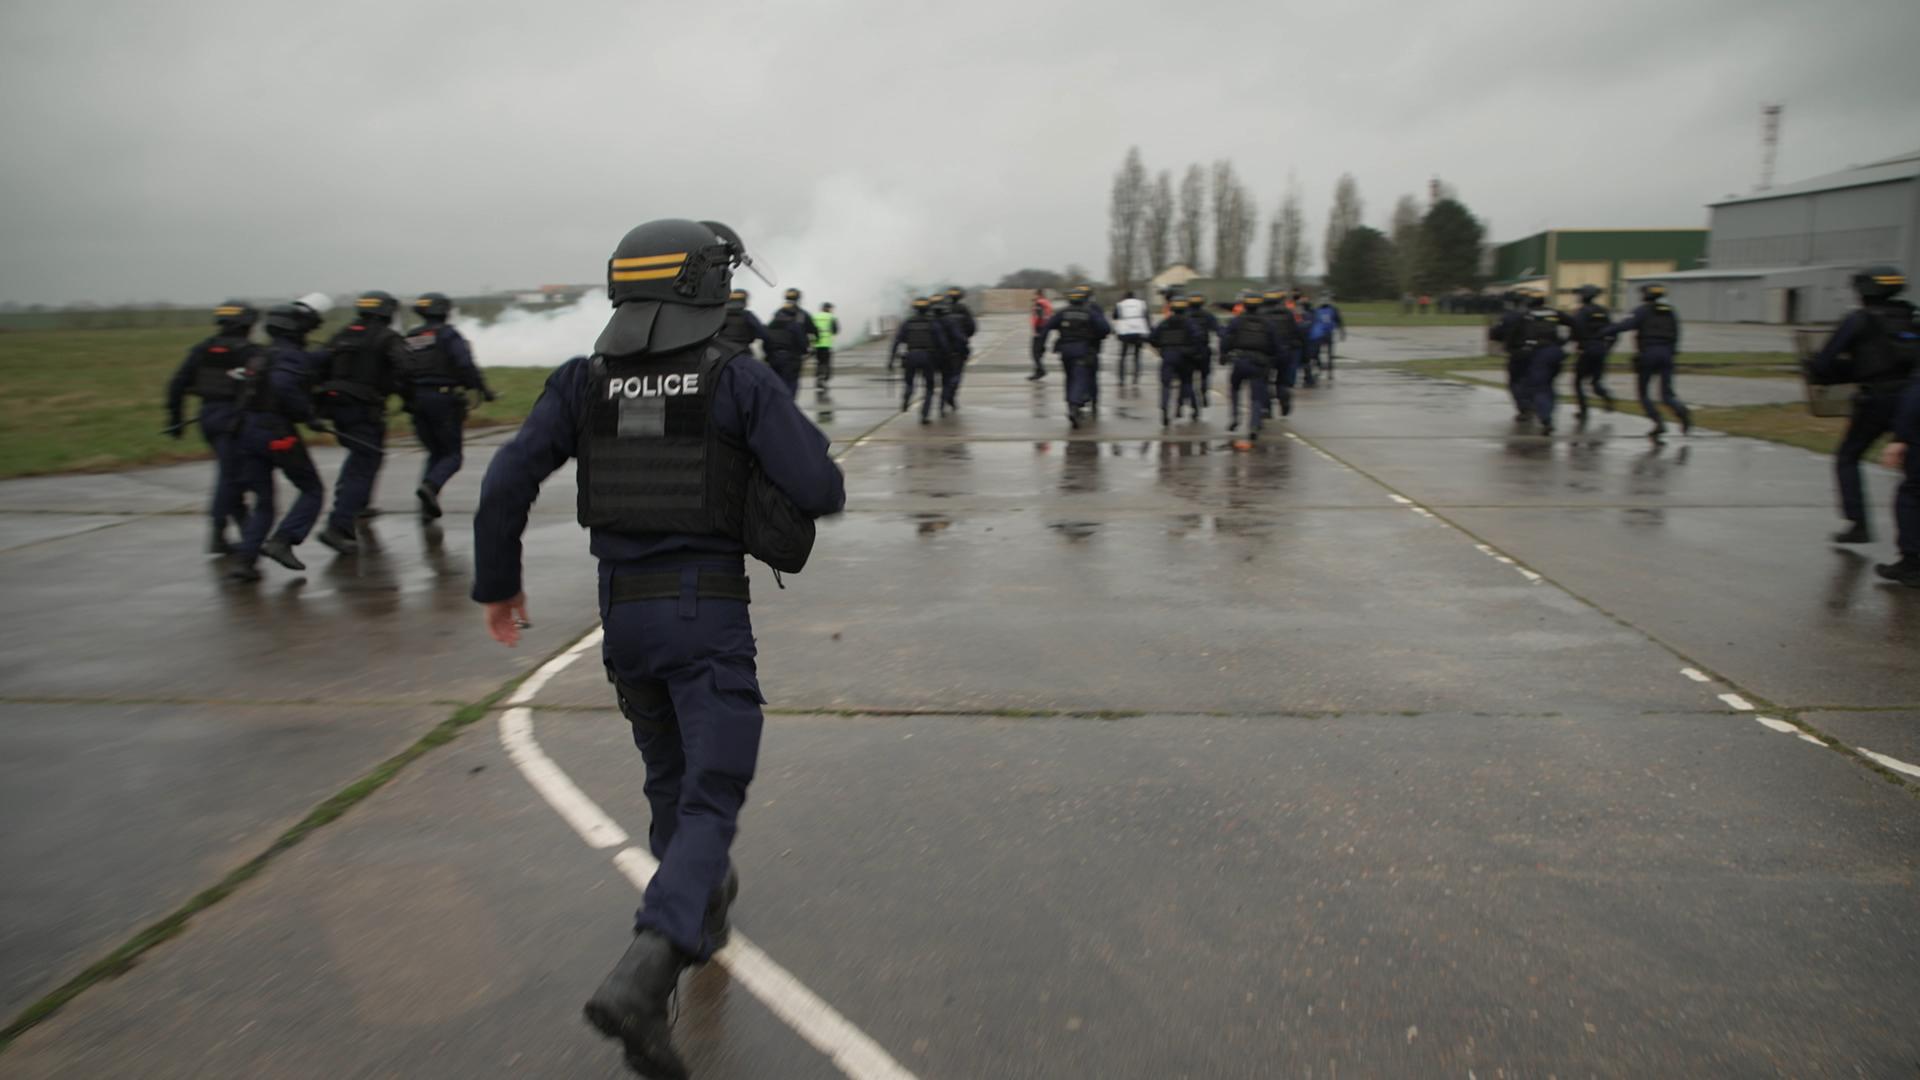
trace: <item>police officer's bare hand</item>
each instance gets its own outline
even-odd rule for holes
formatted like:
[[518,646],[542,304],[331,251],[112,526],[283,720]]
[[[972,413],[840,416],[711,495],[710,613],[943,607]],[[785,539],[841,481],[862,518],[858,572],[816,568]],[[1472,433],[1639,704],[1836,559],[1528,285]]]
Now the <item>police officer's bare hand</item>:
[[517,646],[520,636],[520,631],[532,625],[528,618],[526,597],[523,591],[510,600],[485,603],[485,618],[488,631],[495,640],[509,647]]
[[1893,442],[1886,447],[1882,457],[1882,463],[1886,466],[1893,469],[1904,469],[1908,448],[1907,444],[1899,442]]

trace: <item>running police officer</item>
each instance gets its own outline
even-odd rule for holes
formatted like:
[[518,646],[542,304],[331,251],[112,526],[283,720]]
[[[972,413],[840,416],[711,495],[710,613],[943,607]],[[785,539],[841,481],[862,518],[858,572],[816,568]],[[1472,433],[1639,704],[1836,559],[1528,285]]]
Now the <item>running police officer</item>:
[[[295,425],[300,422],[324,431],[315,416],[308,381],[310,366],[318,358],[306,350],[306,336],[319,326],[322,318],[315,309],[299,301],[270,308],[264,323],[271,345],[249,363],[239,400],[239,423],[235,452],[236,486],[252,498],[251,510],[243,525],[228,578],[244,582],[260,580],[257,558],[262,555],[296,572],[307,568],[292,550],[306,539],[323,505],[322,483]],[[294,504],[275,529],[276,500],[274,471],[282,472],[298,491]]]
[[1917,362],[1913,304],[1895,298],[1906,286],[1905,276],[1894,266],[1875,266],[1863,270],[1852,277],[1861,305],[1839,324],[1818,354],[1808,362],[1808,377],[1818,383],[1858,383],[1847,432],[1836,451],[1835,466],[1842,513],[1850,527],[1832,537],[1837,544],[1869,543],[1872,537],[1859,468],[1861,457],[1882,436],[1892,430]]
[[816,366],[816,389],[826,390],[832,374],[833,348],[840,328],[832,303],[823,303],[821,311],[811,316],[816,330],[814,341],[814,355]]
[[[1191,407],[1196,420],[1200,414],[1195,396],[1194,371],[1189,362],[1188,352],[1196,345],[1196,337],[1202,332],[1186,315],[1186,298],[1176,296],[1169,301],[1169,309],[1151,331],[1150,342],[1159,354],[1160,406],[1163,427],[1169,426],[1171,418],[1179,416],[1182,409]],[[1173,411],[1169,415],[1168,400],[1176,381],[1179,388]]]
[[746,290],[736,289],[731,291],[725,309],[725,321],[715,339],[721,343],[748,352],[756,341],[761,345],[764,353],[766,346],[766,330],[760,320],[748,307],[749,295]]
[[782,306],[770,317],[765,327],[764,348],[766,361],[792,394],[796,395],[804,358],[810,350],[810,342],[816,331],[810,314],[799,306],[800,292],[796,289],[788,289]]
[[1654,426],[1647,436],[1657,440],[1665,434],[1666,426],[1649,393],[1650,384],[1658,378],[1662,402],[1674,413],[1680,424],[1683,435],[1690,433],[1693,419],[1686,405],[1675,394],[1673,384],[1680,324],[1677,311],[1663,299],[1666,291],[1663,284],[1653,283],[1642,287],[1643,303],[1628,317],[1611,325],[1608,333],[1616,334],[1629,330],[1636,331],[1636,352],[1634,363],[1639,401]]
[[445,294],[429,292],[415,300],[414,309],[424,321],[405,335],[406,357],[401,369],[405,407],[427,460],[416,494],[423,518],[431,520],[443,515],[437,495],[462,465],[462,430],[469,404],[466,391],[477,391],[486,402],[496,399],[473,360],[471,350],[463,335],[447,324],[453,305]]
[[399,306],[391,294],[376,289],[357,297],[352,323],[335,333],[326,346],[324,362],[316,367],[318,415],[330,423],[347,453],[334,488],[334,500],[327,524],[316,538],[339,554],[357,553],[356,518],[368,508],[384,452],[386,398],[394,391],[396,373],[409,362],[406,346],[390,324]]
[[[921,423],[930,423],[930,413],[935,399],[941,395],[937,376],[943,370],[945,353],[951,346],[945,327],[932,313],[933,305],[931,298],[923,296],[914,299],[911,314],[901,323],[889,352],[889,368],[904,353],[905,389],[900,410],[905,413],[911,406],[916,379],[924,384],[925,395],[921,410]],[[943,417],[946,413],[946,407],[943,399],[940,411]]]
[[225,556],[232,550],[225,536],[229,518],[237,524],[242,521],[242,508],[233,482],[232,441],[238,425],[237,400],[247,367],[262,350],[248,338],[259,312],[244,301],[230,300],[214,309],[215,334],[192,347],[168,384],[166,404],[169,422],[165,432],[178,441],[191,421],[183,416],[184,399],[189,393],[200,399],[199,422],[201,431],[215,457],[215,481],[209,507],[211,526],[208,554]]
[[965,365],[970,357],[970,339],[978,327],[970,308],[965,304],[963,290],[953,287],[934,297],[937,316],[946,332],[949,347],[942,369],[942,400],[943,412],[948,409],[958,410],[957,393],[962,380]]
[[1266,417],[1268,405],[1269,374],[1273,365],[1280,360],[1282,344],[1280,336],[1262,311],[1262,295],[1249,291],[1241,297],[1242,312],[1231,320],[1221,334],[1223,357],[1231,367],[1230,382],[1231,418],[1228,431],[1238,430],[1241,416],[1241,389],[1246,388],[1248,401],[1248,439],[1256,440]]
[[1568,322],[1565,314],[1547,304],[1545,294],[1535,291],[1528,296],[1526,310],[1520,324],[1508,332],[1518,336],[1519,348],[1525,363],[1525,391],[1532,413],[1539,423],[1541,435],[1551,436],[1554,430],[1555,382],[1565,360],[1562,332]]
[[1601,288],[1588,283],[1576,291],[1582,303],[1572,314],[1568,323],[1577,352],[1574,384],[1578,408],[1577,421],[1584,428],[1589,416],[1588,387],[1600,398],[1608,412],[1615,411],[1615,401],[1604,382],[1608,357],[1614,343],[1614,336],[1607,331],[1612,317],[1607,307],[1597,302]]
[[1094,402],[1096,396],[1098,362],[1101,343],[1111,332],[1111,326],[1098,308],[1089,303],[1093,291],[1086,284],[1077,284],[1067,291],[1068,307],[1054,315],[1041,329],[1042,340],[1058,332],[1054,350],[1061,356],[1067,378],[1066,397],[1070,425],[1077,429],[1082,422],[1082,411]]
[[[1284,289],[1274,288],[1262,294],[1261,314],[1270,324],[1279,341],[1281,352],[1274,365],[1270,379],[1270,406],[1272,399],[1278,399],[1281,416],[1290,415],[1293,407],[1293,391],[1298,373],[1298,365],[1305,349],[1305,341],[1300,325],[1286,304],[1287,295]],[[1272,416],[1271,406],[1266,415]]]
[[1489,338],[1503,346],[1507,356],[1507,371],[1509,392],[1516,408],[1515,423],[1524,423],[1533,419],[1533,404],[1528,385],[1528,362],[1530,358],[1524,347],[1522,327],[1526,319],[1531,290],[1517,289],[1507,293],[1504,299],[1508,307],[1489,328]]
[[1220,322],[1211,310],[1205,297],[1197,293],[1189,295],[1187,311],[1189,319],[1200,329],[1201,342],[1199,348],[1190,352],[1199,382],[1198,399],[1199,407],[1204,411],[1210,394],[1214,352],[1214,341],[1221,331]]
[[556,369],[518,434],[492,459],[475,516],[475,600],[486,605],[487,630],[504,645],[516,645],[528,609],[521,576],[521,536],[542,481],[569,459],[576,459],[578,513],[599,563],[603,658],[646,765],[645,792],[652,812],[649,845],[659,863],[636,916],[633,942],[584,1009],[596,1029],[623,1042],[628,1064],[644,1075],[681,1077],[686,1069],[671,1045],[668,1002],[683,969],[708,959],[728,938],[727,911],[738,885],[728,854],[755,765],[763,722],[744,562],[746,552],[767,557],[762,507],[778,503],[784,522],[839,512],[844,504],[844,480],[828,454],[828,439],[800,413],[789,390],[771,370],[718,343],[733,269],[747,258],[736,234],[718,223],[660,219],[634,228],[620,242],[607,267],[613,314],[589,357],[576,357]]

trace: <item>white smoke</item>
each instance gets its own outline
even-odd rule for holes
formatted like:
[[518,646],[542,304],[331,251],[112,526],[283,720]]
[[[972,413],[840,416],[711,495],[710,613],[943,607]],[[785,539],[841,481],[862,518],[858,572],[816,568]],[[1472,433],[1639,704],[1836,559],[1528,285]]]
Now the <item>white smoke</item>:
[[[882,316],[900,314],[913,293],[960,282],[949,274],[947,259],[964,238],[938,235],[931,225],[936,216],[902,192],[883,190],[859,175],[841,172],[816,182],[804,220],[734,219],[696,209],[689,216],[717,219],[735,227],[762,270],[770,270],[777,284],[769,287],[744,266],[735,273],[734,286],[751,292],[750,307],[765,320],[780,306],[782,293],[791,286],[803,290],[802,306],[815,313],[829,301],[840,321],[842,344],[859,342]],[[612,312],[603,290],[596,289],[569,306],[549,309],[511,308],[488,325],[462,325],[480,364],[499,366],[552,366],[589,351]],[[586,281],[603,272],[603,265],[579,276]]]

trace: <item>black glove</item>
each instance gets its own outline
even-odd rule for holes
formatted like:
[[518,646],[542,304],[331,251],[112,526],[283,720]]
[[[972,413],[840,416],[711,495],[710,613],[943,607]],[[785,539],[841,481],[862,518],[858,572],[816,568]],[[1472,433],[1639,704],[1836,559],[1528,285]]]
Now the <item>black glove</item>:
[[484,402],[489,403],[495,402],[498,398],[497,394],[489,388],[481,388],[481,395]]
[[184,421],[177,421],[167,429],[167,434],[176,441],[182,439],[184,436],[186,426]]

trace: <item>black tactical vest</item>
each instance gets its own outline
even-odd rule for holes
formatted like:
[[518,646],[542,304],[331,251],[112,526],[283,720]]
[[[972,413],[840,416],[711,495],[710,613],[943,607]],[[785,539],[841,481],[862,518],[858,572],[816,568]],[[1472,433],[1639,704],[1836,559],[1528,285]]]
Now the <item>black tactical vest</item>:
[[589,361],[588,398],[577,443],[577,516],[581,526],[626,534],[678,534],[741,537],[752,455],[744,444],[722,433],[711,414],[719,375],[740,352],[734,347],[705,342],[673,353],[615,358],[596,356]]
[[1915,309],[1904,303],[1897,301],[1870,305],[1863,309],[1867,322],[1862,339],[1852,347],[1854,379],[1863,384],[1903,382],[1913,376],[1920,361],[1920,326],[1915,325]]
[[387,360],[387,347],[394,332],[389,326],[373,321],[351,324],[336,333],[327,345],[329,378],[318,387],[324,393],[376,404],[388,394],[391,383]]
[[1558,311],[1548,308],[1529,309],[1518,329],[1522,349],[1529,350],[1560,343],[1559,329],[1562,324]]
[[931,318],[920,313],[908,318],[903,325],[905,343],[908,350],[918,352],[935,352],[938,348],[938,340],[935,326]]
[[1226,347],[1233,352],[1248,352],[1271,358],[1273,354],[1273,344],[1264,319],[1259,314],[1248,314],[1241,317],[1234,323]]
[[1678,340],[1678,317],[1671,305],[1663,302],[1655,302],[1648,305],[1638,331],[1638,342],[1644,344],[1672,344]]
[[1097,339],[1090,312],[1083,307],[1071,307],[1062,314],[1058,329],[1061,342],[1070,342],[1091,343]]
[[1611,315],[1607,308],[1594,302],[1582,306],[1576,311],[1572,325],[1574,336],[1584,344],[1598,344],[1605,341],[1604,331],[1611,321]]
[[1285,346],[1298,345],[1300,337],[1300,329],[1291,312],[1281,308],[1277,311],[1269,310],[1263,311],[1262,318],[1272,329],[1276,338]]
[[769,343],[772,350],[787,352],[804,352],[806,347],[805,323],[799,310],[782,307],[771,318],[767,325]]
[[401,374],[412,381],[447,383],[454,381],[452,363],[443,343],[443,334],[450,331],[442,324],[424,324],[405,335],[406,361]]
[[239,396],[245,369],[251,357],[259,352],[260,348],[241,336],[216,335],[196,347],[195,373],[191,391],[205,402],[232,402]]
[[1163,348],[1183,349],[1189,344],[1190,332],[1193,326],[1185,316],[1169,316],[1160,323],[1157,344]]
[[729,303],[722,326],[715,339],[723,343],[747,347],[754,341],[756,336],[749,321],[749,315],[744,305],[736,305]]

